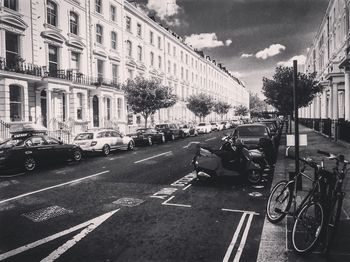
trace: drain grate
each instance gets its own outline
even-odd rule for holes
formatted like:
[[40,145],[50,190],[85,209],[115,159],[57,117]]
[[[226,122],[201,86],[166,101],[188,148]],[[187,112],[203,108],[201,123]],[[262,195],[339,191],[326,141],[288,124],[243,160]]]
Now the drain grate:
[[134,198],[121,198],[117,200],[112,203],[115,204],[123,206],[132,207],[139,205],[145,201],[140,199]]
[[25,213],[21,215],[29,219],[34,222],[41,222],[46,221],[55,217],[56,217],[67,214],[73,213],[73,211],[72,210],[68,210],[64,208],[57,206],[49,206],[51,207],[43,208],[29,213]]

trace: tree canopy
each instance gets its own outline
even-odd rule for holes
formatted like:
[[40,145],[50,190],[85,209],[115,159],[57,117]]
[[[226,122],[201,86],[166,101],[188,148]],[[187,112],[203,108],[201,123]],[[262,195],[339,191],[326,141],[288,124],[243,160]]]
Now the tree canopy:
[[260,116],[265,110],[266,112],[266,102],[260,98],[257,94],[250,93],[250,112],[252,116]]
[[163,108],[167,108],[172,106],[176,103],[177,99],[176,95],[173,94],[171,88],[167,86],[161,84],[160,80],[152,79],[146,79],[138,77],[133,80],[128,80],[127,84],[123,85],[123,88],[127,102],[131,109],[135,114],[140,113],[144,117],[145,121],[145,125],[147,128],[147,121],[148,117],[153,115],[156,111]]
[[249,111],[249,110],[246,106],[242,105],[241,105],[234,107],[235,116],[236,115],[237,115],[241,117],[244,116],[248,115]]
[[[272,79],[263,78],[263,93],[266,97],[265,101],[269,104],[275,107],[280,113],[284,114],[288,114],[292,115],[294,107],[293,94],[293,67],[281,67],[277,67],[274,75]],[[322,91],[322,87],[320,83],[316,80],[316,72],[309,74],[299,73],[297,75],[297,90],[299,95],[297,101],[298,108],[307,106],[310,102],[314,98],[316,94]]]
[[231,105],[225,102],[219,101],[220,102],[216,102],[213,107],[213,111],[221,116],[222,119],[223,117],[223,116],[227,114],[232,107]]
[[201,118],[205,118],[208,115],[213,111],[214,102],[211,97],[205,94],[201,93],[197,95],[192,95],[187,99],[187,103],[186,105],[188,109],[201,119]]

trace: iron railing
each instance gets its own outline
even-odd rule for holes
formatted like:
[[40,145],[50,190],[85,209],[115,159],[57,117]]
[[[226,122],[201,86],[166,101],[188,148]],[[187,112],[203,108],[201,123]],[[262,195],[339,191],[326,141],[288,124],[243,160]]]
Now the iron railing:
[[350,122],[343,119],[339,119],[338,124],[338,129],[339,139],[350,143]]
[[2,120],[0,120],[0,142],[3,138],[3,140],[7,139],[11,137],[10,132],[10,125],[6,123]]

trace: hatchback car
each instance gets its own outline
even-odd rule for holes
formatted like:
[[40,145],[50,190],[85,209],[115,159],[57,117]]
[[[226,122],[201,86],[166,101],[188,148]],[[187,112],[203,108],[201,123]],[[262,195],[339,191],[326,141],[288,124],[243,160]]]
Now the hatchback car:
[[144,145],[148,145],[150,146],[154,144],[155,143],[164,143],[165,141],[165,137],[164,133],[157,130],[153,128],[138,128],[135,133],[131,134],[130,135],[133,140],[134,140],[136,146],[137,145],[141,144]]
[[195,126],[191,124],[184,124],[180,126],[181,130],[182,130],[185,137],[192,136],[197,136],[198,134],[198,133]]
[[198,133],[200,134],[204,133],[206,134],[211,132],[212,131],[212,127],[210,123],[202,122],[198,124],[196,128]]
[[210,123],[212,127],[212,131],[219,131],[220,129],[220,125],[219,127],[218,123],[214,122],[212,122]]
[[90,131],[84,132],[77,135],[74,139],[74,144],[79,145],[84,152],[100,152],[105,156],[109,155],[112,150],[122,149],[125,150],[133,150],[135,143],[131,137],[122,135],[122,134],[115,130],[92,130]]
[[155,127],[157,130],[164,133],[166,140],[172,140],[172,141],[178,138],[184,137],[184,133],[183,132],[177,124],[170,123],[167,123],[163,124],[157,124]]

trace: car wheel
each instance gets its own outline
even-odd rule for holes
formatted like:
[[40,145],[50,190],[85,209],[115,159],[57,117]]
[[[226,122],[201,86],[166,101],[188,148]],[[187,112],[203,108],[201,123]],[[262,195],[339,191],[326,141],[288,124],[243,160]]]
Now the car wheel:
[[134,144],[131,140],[128,144],[128,148],[126,148],[130,151],[134,149]]
[[110,146],[106,144],[106,145],[103,146],[102,151],[102,152],[104,156],[108,156],[110,153]]
[[27,157],[24,161],[24,167],[25,171],[29,172],[34,170],[36,167],[36,160],[32,157]]
[[76,148],[73,152],[73,160],[77,162],[81,161],[82,157],[82,153],[81,150],[77,149]]
[[151,146],[153,145],[153,142],[151,137],[148,137],[148,145]]
[[166,141],[165,137],[166,136],[162,135],[161,140],[162,143],[165,143]]
[[171,136],[171,140],[174,141],[175,139],[175,135],[173,133]]

